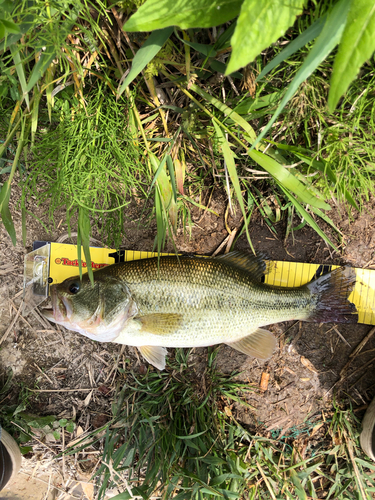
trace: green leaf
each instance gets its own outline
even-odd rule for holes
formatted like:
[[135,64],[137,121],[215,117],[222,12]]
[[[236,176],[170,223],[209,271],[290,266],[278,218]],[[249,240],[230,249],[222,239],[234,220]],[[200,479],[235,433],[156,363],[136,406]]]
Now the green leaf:
[[254,129],[237,113],[225,104],[219,100],[209,94],[203,90],[196,84],[192,84],[189,88],[205,99],[211,104],[221,111],[227,117],[231,118],[238,126],[242,127],[252,141],[256,140],[256,135]]
[[301,14],[305,0],[244,0],[239,17],[237,21],[237,27],[231,40],[233,51],[227,69],[227,75],[245,66],[252,61],[266,48],[279,39],[294,22],[297,16]]
[[175,32],[176,37],[183,43],[194,49],[196,51],[208,57],[216,57],[217,53],[213,45],[197,43],[195,42],[191,42],[187,40],[185,40],[179,36],[177,30],[174,30]]
[[333,67],[333,73],[331,78],[328,105],[331,112],[335,109],[340,98],[345,92],[358,73],[360,68],[365,61],[370,58],[375,49],[375,2],[367,0],[352,0],[348,14],[347,21]]
[[[213,124],[219,141],[222,149],[224,158],[227,166],[228,172],[236,194],[244,219],[247,236],[250,246],[254,252],[251,242],[250,236],[248,230],[247,218],[242,195],[239,181],[234,160],[233,154],[226,139],[220,126],[213,120]],[[227,196],[230,196],[229,192]]]
[[55,54],[54,45],[46,46],[46,50],[41,52],[40,57],[36,65],[34,66],[27,85],[27,91],[30,91],[34,86],[40,79],[42,77],[54,58]]
[[304,203],[326,210],[330,210],[331,208],[328,204],[314,196],[290,171],[278,163],[277,161],[258,151],[253,150],[249,150],[248,153],[252,159],[256,161],[261,166],[269,173],[283,186],[289,190],[294,192],[300,199]]
[[171,27],[153,32],[142,46],[137,52],[133,60],[131,69],[121,86],[118,92],[119,97],[129,85],[155,56],[158,53],[173,31],[173,27]]
[[281,96],[280,92],[275,92],[261,97],[257,96],[256,98],[249,97],[243,100],[234,108],[234,112],[240,114],[247,114],[254,110],[269,106],[279,101]]
[[340,41],[345,25],[348,11],[350,4],[350,0],[340,0],[333,8],[329,15],[322,31],[298,72],[289,86],[280,104],[265,128],[251,147],[254,148],[258,143],[268,132],[277,118],[280,114],[288,102],[298,89],[299,85],[309,77]]
[[65,427],[67,425],[68,421],[66,418],[61,419],[59,420],[59,424],[61,427]]
[[10,186],[8,186],[8,180],[3,185],[0,191],[0,213],[4,226],[8,233],[11,238],[12,242],[15,247],[16,244],[16,234],[15,229],[9,208],[10,192]]
[[23,94],[23,96],[25,99],[28,110],[29,108],[29,99],[27,87],[26,78],[22,62],[20,56],[20,52],[18,47],[14,45],[11,45],[10,48],[11,53],[15,64],[16,70],[19,80]]
[[335,246],[321,229],[312,217],[298,201],[292,195],[287,189],[283,188],[283,186],[279,184],[280,189],[283,191],[286,196],[292,203],[296,210],[300,215],[310,225],[334,250],[338,251],[337,247]]
[[301,48],[306,45],[312,40],[319,36],[326,20],[326,14],[318,19],[295,39],[288,43],[288,45],[275,57],[268,63],[256,79],[256,83],[260,80],[273,69],[282,62],[284,61],[296,52]]
[[81,252],[81,243],[83,248],[86,261],[86,266],[89,278],[93,285],[94,281],[92,266],[90,251],[90,247],[89,238],[90,240],[91,227],[87,209],[81,207],[79,208],[78,223],[77,249],[79,265],[79,269],[80,279],[82,279]]
[[297,496],[299,500],[307,500],[307,495],[297,474],[294,470],[291,470],[290,473],[293,484],[294,482],[295,489],[295,493]]
[[20,446],[20,450],[22,455],[25,455],[32,451],[34,449],[30,446]]
[[9,33],[16,34],[20,33],[20,29],[19,26],[12,21],[1,19],[1,22],[5,28],[5,31]]
[[163,28],[169,26],[178,26],[183,29],[196,28],[205,28],[220,25],[234,18],[239,14],[241,6],[243,0],[186,0],[182,2],[177,2],[174,0],[147,0],[129,20],[125,24],[123,28],[126,31],[150,31]]
[[112,500],[131,500],[129,499],[134,498],[132,494],[127,491],[122,493],[121,493],[113,497],[112,496]]
[[60,440],[60,432],[56,431],[53,431],[52,434],[53,436],[57,441]]
[[75,424],[71,421],[67,423],[66,428],[67,432],[71,433],[73,432],[75,428]]

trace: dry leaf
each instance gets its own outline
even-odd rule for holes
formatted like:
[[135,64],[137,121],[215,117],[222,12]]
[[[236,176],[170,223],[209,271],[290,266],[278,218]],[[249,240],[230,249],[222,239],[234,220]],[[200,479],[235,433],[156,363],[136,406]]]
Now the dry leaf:
[[314,436],[319,429],[323,426],[324,426],[324,422],[322,422],[320,423],[315,426],[314,427],[310,435],[310,437]]
[[83,491],[87,498],[87,500],[93,500],[94,496],[94,484],[81,482],[81,486]]
[[225,414],[229,417],[232,417],[232,412],[230,408],[226,406],[227,407],[224,407]]
[[94,391],[90,391],[90,392],[87,396],[84,401],[84,405],[87,406],[88,406],[91,400],[91,399],[93,392]]

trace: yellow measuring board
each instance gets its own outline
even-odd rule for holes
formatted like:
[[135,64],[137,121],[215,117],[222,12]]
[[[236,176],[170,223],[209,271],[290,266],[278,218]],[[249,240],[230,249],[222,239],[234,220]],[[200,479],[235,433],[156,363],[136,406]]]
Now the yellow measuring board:
[[[340,266],[334,266],[278,261],[268,261],[269,271],[265,278],[265,283],[276,286],[298,287],[309,282],[314,278],[331,271]],[[356,305],[358,312],[358,323],[375,325],[375,270],[353,268],[356,274],[356,285],[348,299]],[[49,278],[50,285],[59,283],[70,277],[79,274],[77,255],[77,246],[68,244],[51,243]],[[113,249],[90,247],[93,270],[115,263],[117,252]],[[131,251],[127,250],[121,253],[121,260],[128,261],[156,257],[157,253],[149,252]],[[86,268],[86,262],[82,259],[83,272],[87,272]],[[173,254],[161,254],[165,255],[175,255]],[[85,255],[82,250],[82,257]]]

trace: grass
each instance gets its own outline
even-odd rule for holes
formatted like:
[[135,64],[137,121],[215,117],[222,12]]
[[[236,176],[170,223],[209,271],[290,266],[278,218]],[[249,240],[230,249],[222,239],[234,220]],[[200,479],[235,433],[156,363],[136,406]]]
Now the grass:
[[246,392],[256,389],[235,379],[234,375],[224,376],[217,369],[215,363],[216,350],[209,351],[206,372],[199,377],[187,360],[187,354],[177,349],[175,359],[169,362],[168,370],[163,372],[150,371],[142,376],[122,368],[118,382],[118,391],[112,404],[112,419],[103,427],[86,436],[65,452],[69,455],[79,454],[81,450],[100,449],[102,457],[94,474],[97,486],[97,499],[103,499],[106,491],[115,488],[120,492],[115,500],[126,500],[131,498],[196,499],[232,498],[247,499],[357,499],[370,499],[375,489],[375,465],[361,452],[358,441],[360,423],[351,410],[343,410],[336,403],[332,412],[316,416],[292,432],[271,436],[257,422],[257,432],[240,424],[236,419],[235,402],[246,404]]
[[33,451],[33,448],[29,442],[37,437],[42,440],[49,439],[55,441],[60,441],[62,429],[66,429],[67,432],[72,433],[75,428],[74,422],[63,419],[59,419],[53,415],[41,416],[33,414],[31,410],[33,405],[31,400],[34,395],[30,392],[29,388],[23,383],[18,386],[13,379],[13,373],[10,368],[7,373],[1,373],[0,398],[1,403],[0,410],[0,423],[3,428],[13,435],[20,447],[21,453],[25,455]]
[[113,96],[100,86],[86,96],[86,103],[84,107],[68,88],[60,97],[56,96],[56,126],[39,132],[34,146],[31,151],[35,159],[30,167],[23,186],[25,199],[36,193],[41,204],[50,199],[49,210],[50,221],[54,224],[54,215],[57,209],[63,206],[67,207],[67,222],[69,227],[71,218],[81,210],[87,210],[104,240],[110,245],[119,246],[124,235],[124,221],[126,217],[126,208],[135,194],[146,199],[146,190],[150,180],[150,173],[139,159],[139,150],[133,142],[131,132],[123,123],[124,119],[128,114],[128,107],[124,98],[117,102]]

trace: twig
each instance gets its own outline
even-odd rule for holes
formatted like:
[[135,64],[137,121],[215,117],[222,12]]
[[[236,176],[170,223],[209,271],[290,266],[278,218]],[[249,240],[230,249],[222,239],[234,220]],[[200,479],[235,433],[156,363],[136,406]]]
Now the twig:
[[0,340],[0,344],[2,344],[7,338],[12,329],[20,316],[23,305],[23,301],[22,300],[16,315],[8,328]]
[[[39,440],[34,434],[30,434],[34,440],[35,439],[38,442],[43,446],[50,450],[53,454],[55,457],[56,455],[55,451],[46,444]],[[10,422],[17,427],[24,433],[25,433],[25,430],[23,428],[13,421]]]
[[48,375],[44,372],[43,371],[36,363],[33,363],[35,367],[39,370],[41,374],[45,376],[49,382],[53,385],[54,382],[50,379]]
[[339,336],[343,341],[345,343],[350,347],[351,347],[351,346],[348,341],[344,338],[342,334],[341,334],[336,326],[334,326],[333,329]]
[[375,333],[375,327],[373,327],[370,331],[360,343],[353,351],[349,356],[348,362],[346,364],[342,369],[340,372],[340,377],[342,377],[348,369],[351,362],[359,353],[365,345]]

